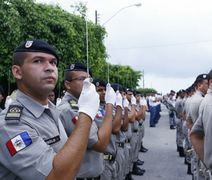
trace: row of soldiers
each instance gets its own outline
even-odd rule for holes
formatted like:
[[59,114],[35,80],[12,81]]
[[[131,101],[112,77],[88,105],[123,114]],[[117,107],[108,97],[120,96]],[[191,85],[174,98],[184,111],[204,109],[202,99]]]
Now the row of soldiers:
[[9,179],[65,179],[88,180],[133,180],[132,174],[143,175],[145,170],[137,167],[145,162],[138,159],[139,151],[145,152],[148,151],[143,145],[145,113],[148,109],[147,102],[142,98],[140,92],[127,89],[120,85],[115,83],[110,84],[99,78],[93,80],[91,71],[83,64],[79,62],[72,63],[65,68],[64,76],[64,80],[67,91],[57,107],[48,100],[48,96],[54,88],[57,81],[57,67],[59,63],[59,57],[54,48],[44,41],[38,40],[30,40],[19,45],[15,50],[13,57],[13,63],[12,72],[16,79],[18,88],[15,101],[10,103],[8,107],[0,113],[0,134],[2,138],[0,146],[0,179],[4,180]]
[[[209,156],[204,158],[204,153],[206,149],[204,151],[204,139],[206,138],[203,129],[207,128],[204,121],[203,117],[204,112],[204,108],[207,107],[210,102],[208,100],[211,94],[210,83],[212,76],[212,71],[208,74],[202,74],[198,75],[194,83],[189,87],[185,90],[181,89],[181,90],[177,92],[176,99],[175,98],[175,93],[172,89],[168,96],[164,96],[165,102],[169,110],[169,117],[170,129],[176,129],[176,140],[177,148],[180,157],[185,157],[184,163],[188,165],[187,174],[192,174],[192,179],[197,180],[209,179],[210,178],[207,170],[211,170],[211,161],[208,165],[204,162],[208,160]],[[198,137],[202,137],[202,144],[197,143]],[[206,118],[208,124],[208,113],[204,118]],[[200,131],[200,126],[202,127],[201,132]],[[208,136],[209,140],[212,136]],[[209,144],[205,144],[206,148]],[[201,150],[198,149],[201,145]]]

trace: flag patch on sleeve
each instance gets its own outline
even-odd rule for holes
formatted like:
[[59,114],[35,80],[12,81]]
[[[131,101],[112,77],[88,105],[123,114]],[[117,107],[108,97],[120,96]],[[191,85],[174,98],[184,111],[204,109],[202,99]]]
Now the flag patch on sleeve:
[[97,112],[96,117],[98,118],[104,116],[104,112],[101,110]]
[[6,143],[7,147],[9,151],[12,156],[16,154],[19,151],[25,148],[31,144],[32,144],[32,141],[27,132],[24,132],[16,136]]

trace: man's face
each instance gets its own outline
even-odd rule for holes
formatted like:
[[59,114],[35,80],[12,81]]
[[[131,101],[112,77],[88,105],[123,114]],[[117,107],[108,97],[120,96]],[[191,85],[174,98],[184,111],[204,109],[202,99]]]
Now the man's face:
[[4,97],[0,92],[0,104],[4,98]]
[[68,80],[68,84],[70,88],[71,89],[67,88],[67,90],[68,92],[78,99],[79,99],[80,95],[82,90],[83,84],[84,79],[87,77],[87,72],[81,71],[72,71],[72,80],[70,83]]
[[53,91],[49,93],[48,98],[53,104],[55,100],[55,95]]
[[100,101],[101,103],[105,103],[105,99],[106,87],[102,86],[98,86],[97,88],[96,86],[96,90],[99,95]]
[[150,93],[150,96],[154,97],[155,95],[155,93]]
[[129,102],[131,102],[131,98],[133,94],[132,92],[128,91],[127,92],[126,97]]
[[185,92],[181,92],[181,94],[179,96],[182,98],[184,98],[185,94]]
[[202,93],[206,94],[208,89],[208,80],[203,80],[202,84],[198,83],[198,91],[199,89]]
[[136,96],[135,94],[136,102],[140,102],[141,96],[141,94],[137,94]]
[[58,76],[58,72],[56,64],[57,64],[57,60],[53,55],[44,53],[36,52],[29,52],[22,66],[21,67],[16,65],[13,66],[12,71],[13,69],[13,74],[17,80],[18,86],[20,90],[24,93],[33,96],[31,97],[36,97],[40,95],[44,96],[46,95],[53,90],[57,82]]

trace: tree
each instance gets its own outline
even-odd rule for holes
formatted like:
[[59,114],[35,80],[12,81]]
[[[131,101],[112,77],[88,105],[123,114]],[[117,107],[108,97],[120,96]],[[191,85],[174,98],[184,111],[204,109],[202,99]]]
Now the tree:
[[[12,57],[14,50],[20,43],[30,39],[40,39],[45,41],[54,47],[57,51],[60,57],[60,61],[58,69],[59,73],[59,80],[56,88],[56,92],[60,86],[64,90],[63,73],[67,65],[68,65],[72,62],[81,62],[87,65],[86,24],[86,7],[82,2],[72,7],[75,7],[75,12],[78,11],[79,15],[72,14],[64,10],[59,5],[35,3],[35,0],[8,0],[1,3],[0,20],[0,37],[1,41],[0,46],[0,71],[1,69],[0,80],[1,84],[7,92],[8,82],[8,73],[12,65]],[[107,70],[108,65],[106,61],[107,55],[105,46],[103,42],[106,35],[105,28],[88,21],[87,23],[88,29],[88,40],[89,62],[89,68],[92,70],[94,78],[100,77],[106,80],[108,75]],[[119,81],[124,85],[135,87],[138,86],[138,81],[141,76],[141,71],[135,71],[129,66],[118,66],[109,64],[109,72],[110,80],[115,82]],[[14,77],[11,76],[11,91],[16,88]],[[118,77],[117,73],[118,67],[120,73]]]
[[137,90],[141,92],[145,97],[146,95],[147,94],[151,92],[151,91],[158,92],[153,88],[138,88]]

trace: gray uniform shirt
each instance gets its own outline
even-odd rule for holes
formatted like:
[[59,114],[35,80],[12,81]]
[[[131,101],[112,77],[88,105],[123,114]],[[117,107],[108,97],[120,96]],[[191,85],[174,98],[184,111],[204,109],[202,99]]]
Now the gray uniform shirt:
[[176,113],[178,119],[182,119],[182,117],[181,113],[183,110],[183,101],[181,100],[184,100],[180,97],[178,97],[176,101],[175,106],[176,111],[177,115]]
[[[91,149],[90,149],[98,140],[98,134],[97,136],[98,129],[97,125],[95,121],[93,121],[91,126],[87,147],[86,152],[84,157],[83,162],[78,173],[76,177],[81,178],[85,178],[96,177],[100,175],[104,168],[103,165],[103,153],[100,153]],[[66,92],[65,95],[62,100],[58,107],[58,108],[60,112],[60,118],[64,126],[66,132],[69,137],[72,133],[78,118],[79,113],[78,112],[78,100],[73,96],[70,93]]]
[[212,122],[211,124],[212,113],[211,108],[212,110],[212,90],[208,90],[207,94],[201,104],[201,113],[198,118],[193,127],[192,126],[192,131],[195,133],[205,137],[204,144],[204,162],[208,169],[209,168],[212,172],[212,155],[211,157],[212,151],[211,141],[212,133]]
[[[116,135],[115,134],[116,140],[116,142],[122,142],[126,140],[126,136],[124,131],[120,130],[120,133]],[[124,113],[124,109],[122,107],[122,117],[121,124],[123,124]]]
[[[125,132],[127,139],[132,139],[132,127],[131,129],[132,123],[129,122],[128,125],[128,130],[129,131]],[[128,109],[128,116],[130,114],[132,107],[130,103],[129,102]]]
[[56,154],[63,146],[67,140],[67,136],[64,129],[62,124],[58,117],[58,111],[52,103],[48,102],[48,110],[30,97],[19,91],[17,91],[16,100],[10,104],[9,108],[3,111],[0,115],[0,135],[1,139],[0,143],[0,180],[18,180],[22,179],[39,180],[44,180],[48,175],[52,169],[53,160]]
[[173,113],[171,112],[175,110],[175,100],[172,98],[168,98],[167,102],[168,104],[169,113]]
[[[113,154],[117,154],[117,149],[116,138],[117,137],[113,134],[112,133],[107,147],[105,153]],[[104,117],[106,110],[106,104],[104,104],[100,103],[100,105],[97,115],[98,113],[98,118],[97,116],[95,122],[96,120],[97,124],[98,127],[99,129],[104,119]],[[113,115],[114,113],[116,111],[113,111]]]
[[204,98],[204,94],[202,92],[198,91],[197,90],[195,94],[190,101],[188,109],[188,113],[187,118],[188,121],[193,121],[191,122],[195,123],[199,115],[199,108],[201,103]]

